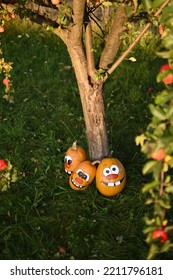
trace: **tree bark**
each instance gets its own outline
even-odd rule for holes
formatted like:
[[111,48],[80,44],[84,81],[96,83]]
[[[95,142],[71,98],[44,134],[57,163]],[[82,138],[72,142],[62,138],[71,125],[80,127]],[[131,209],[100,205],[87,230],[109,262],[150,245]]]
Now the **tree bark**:
[[114,61],[116,55],[119,49],[120,43],[121,43],[121,39],[120,38],[122,33],[125,29],[123,25],[127,21],[127,17],[125,12],[125,8],[124,5],[120,5],[117,9],[113,19],[112,25],[110,29],[109,33],[106,38],[105,46],[101,55],[99,66],[100,68],[105,69],[109,69],[111,65]]
[[85,48],[82,41],[82,32],[84,17],[85,0],[81,0],[80,6],[78,0],[73,0],[73,19],[74,23],[68,30],[64,30],[60,33],[57,28],[57,35],[60,36],[66,45],[73,65],[76,78],[78,85],[83,112],[86,128],[86,134],[88,145],[88,149],[90,160],[99,160],[109,155],[109,149],[107,133],[105,121],[105,114],[103,98],[103,81],[101,81],[94,79],[94,58],[92,54],[91,30],[90,24],[87,24],[87,34],[86,39],[87,49],[85,54]]
[[68,45],[68,49],[73,65],[76,76],[82,105],[85,123],[86,129],[86,133],[88,145],[89,153],[90,160],[99,160],[109,155],[109,149],[107,133],[105,121],[105,114],[103,96],[103,81],[96,81],[92,84],[90,83],[87,71],[87,65],[85,61],[85,57],[82,50],[79,46],[77,47],[72,45]]

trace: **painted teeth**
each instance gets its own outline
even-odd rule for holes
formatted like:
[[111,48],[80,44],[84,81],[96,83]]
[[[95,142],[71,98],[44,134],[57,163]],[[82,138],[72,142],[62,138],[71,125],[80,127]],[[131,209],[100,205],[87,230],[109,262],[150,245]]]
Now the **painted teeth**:
[[116,181],[118,182],[111,182],[107,184],[109,187],[117,186],[120,185],[120,181]]
[[116,183],[108,183],[108,186],[113,187],[115,184]]
[[82,186],[78,184],[72,179],[72,181],[73,185],[74,185],[78,188],[84,188]]
[[65,172],[69,175],[71,175],[71,171],[69,171],[65,169]]
[[108,182],[102,182],[109,187],[119,186],[121,183],[121,181],[116,181],[118,182],[110,182],[106,183]]

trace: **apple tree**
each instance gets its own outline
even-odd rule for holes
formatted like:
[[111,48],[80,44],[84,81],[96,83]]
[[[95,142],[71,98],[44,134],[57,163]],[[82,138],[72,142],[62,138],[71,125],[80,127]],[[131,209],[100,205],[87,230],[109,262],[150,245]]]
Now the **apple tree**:
[[[4,57],[2,49],[0,47],[0,73],[2,77],[2,87],[3,85],[2,92],[2,97],[9,102],[12,103],[14,99],[13,96],[14,91],[11,78],[12,63],[11,62],[7,62],[5,58]],[[5,191],[10,188],[11,184],[12,183],[16,182],[18,178],[18,172],[17,168],[13,166],[9,160],[5,159],[0,159],[0,193],[1,191]],[[6,22],[14,18],[16,16],[12,13],[9,13],[8,11],[1,9],[0,12],[0,36],[2,36],[5,31],[5,27],[4,27]]]
[[[3,55],[3,52],[1,48],[0,49],[0,73],[2,76],[3,91],[2,96],[5,99],[10,102],[13,102],[13,94],[14,90],[12,84],[11,76],[12,64],[11,62],[7,62]],[[1,9],[0,12],[0,36],[3,36],[3,34],[5,31],[5,27],[4,27],[6,22],[14,18],[16,16],[12,13],[9,13],[8,11]]]
[[173,236],[173,225],[171,224],[172,216],[171,210],[172,206],[173,182],[173,100],[173,20],[172,16],[173,10],[173,1],[170,2],[163,12],[159,19],[159,32],[161,37],[161,41],[156,53],[166,61],[166,64],[162,65],[157,76],[157,81],[164,83],[165,87],[162,91],[157,94],[153,103],[149,105],[152,117],[150,122],[145,132],[141,135],[136,137],[136,143],[141,145],[141,150],[147,157],[147,161],[143,168],[143,174],[146,175],[150,174],[152,179],[148,183],[143,186],[142,191],[147,196],[146,205],[152,210],[147,214],[145,216],[145,222],[146,226],[144,232],[146,235],[146,240],[149,245],[148,259],[153,259],[159,254],[168,252],[173,250],[173,244],[172,240]]
[[[110,154],[106,125],[103,95],[104,84],[111,74],[137,43],[150,26],[151,22],[155,21],[165,5],[170,1],[166,0],[145,0],[141,1],[135,0],[119,0],[115,1],[99,0],[75,0],[71,1],[65,0],[1,0],[1,7],[10,12],[14,12],[20,16],[26,16],[32,21],[42,25],[62,39],[66,46],[72,62],[77,81],[82,105],[86,128],[86,134],[88,145],[89,155],[91,160],[98,160]],[[137,15],[139,18],[141,13],[145,13],[147,24],[131,46],[126,51],[124,54],[117,58],[117,56],[121,43],[121,36],[127,28],[127,22]],[[99,34],[102,38],[102,50],[97,51],[93,38],[95,33]],[[97,59],[94,57],[97,52]]]

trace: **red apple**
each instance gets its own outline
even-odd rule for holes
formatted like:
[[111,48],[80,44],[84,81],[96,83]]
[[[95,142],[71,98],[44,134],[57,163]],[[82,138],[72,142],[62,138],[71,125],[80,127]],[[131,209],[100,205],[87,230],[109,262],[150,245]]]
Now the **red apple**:
[[9,15],[11,19],[14,19],[16,17],[14,13],[10,13]]
[[159,28],[159,34],[162,36],[166,28],[166,26],[164,25],[160,25]]
[[167,156],[164,150],[164,148],[160,148],[159,150],[155,152],[150,155],[151,158],[157,160],[162,160]]
[[160,238],[160,240],[158,240],[162,243],[166,241],[167,239],[168,241],[168,235],[166,231],[165,233],[164,227],[159,227],[158,229],[154,230],[154,231],[152,235],[152,239]]
[[65,253],[66,251],[64,247],[60,247],[59,250],[60,253]]
[[5,78],[3,80],[3,84],[6,86],[8,86],[10,82],[9,79]]
[[[165,78],[164,77],[162,81],[166,84],[172,84],[173,82],[173,76],[170,72]],[[166,64],[161,66],[159,71],[160,73],[166,70],[170,70],[171,68],[169,64]]]
[[59,5],[60,4],[60,0],[51,0],[52,4],[55,5]]
[[4,26],[0,26],[0,33],[3,33],[5,31]]
[[7,165],[6,161],[4,159],[0,159],[0,170],[2,170],[6,169]]
[[160,67],[160,72],[162,72],[166,70],[170,70],[171,68],[169,64],[165,64]]

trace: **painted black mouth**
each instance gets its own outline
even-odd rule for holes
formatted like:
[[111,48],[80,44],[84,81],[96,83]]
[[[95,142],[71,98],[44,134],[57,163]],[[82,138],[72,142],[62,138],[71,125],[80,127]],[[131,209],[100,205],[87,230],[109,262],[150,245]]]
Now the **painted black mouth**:
[[106,182],[102,181],[102,183],[109,187],[112,187],[117,186],[118,187],[123,181],[125,177],[124,176],[121,180],[114,182]]

